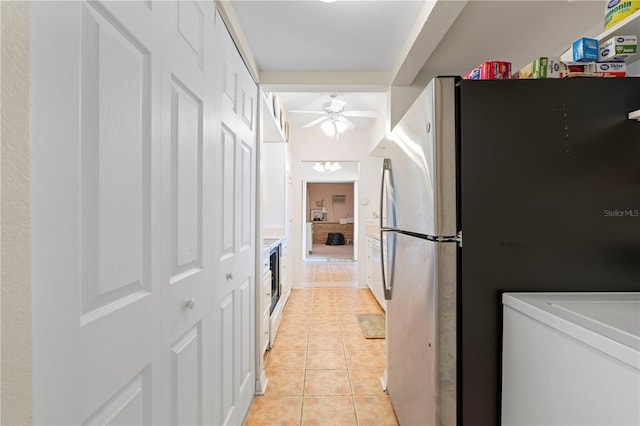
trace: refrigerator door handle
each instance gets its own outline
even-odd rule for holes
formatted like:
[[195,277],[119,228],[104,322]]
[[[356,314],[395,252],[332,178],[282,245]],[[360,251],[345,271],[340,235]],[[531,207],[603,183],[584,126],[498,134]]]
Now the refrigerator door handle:
[[394,188],[391,164],[391,160],[385,157],[383,163],[380,198],[380,229],[382,230],[395,228],[395,188]]
[[384,234],[390,231],[386,229],[380,229],[380,256],[382,272],[382,282],[384,293],[385,300],[392,300],[392,284],[391,275],[387,281],[386,275],[385,264],[385,243]]
[[[384,159],[383,166],[381,184],[380,207],[380,245],[381,247],[380,254],[382,274],[382,281],[385,300],[391,300],[393,287],[392,276],[394,255],[393,257],[394,246],[391,250],[387,250],[389,255],[388,257],[391,262],[389,270],[389,279],[386,278],[387,272],[385,265],[385,249],[387,246],[385,243],[385,234],[392,230],[395,225],[395,205],[394,198],[395,194],[391,171],[391,159]],[[393,243],[393,238],[391,233],[386,241]]]

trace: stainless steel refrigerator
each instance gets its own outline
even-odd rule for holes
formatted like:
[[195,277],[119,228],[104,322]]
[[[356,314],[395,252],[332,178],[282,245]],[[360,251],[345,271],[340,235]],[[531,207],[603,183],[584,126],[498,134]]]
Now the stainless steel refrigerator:
[[640,78],[474,81],[445,76],[433,80],[394,129],[387,142],[382,181],[381,229],[383,276],[387,306],[387,362],[384,380],[400,425],[495,425],[500,423],[501,293],[508,291],[640,291],[640,122],[629,120],[628,113],[640,109]]

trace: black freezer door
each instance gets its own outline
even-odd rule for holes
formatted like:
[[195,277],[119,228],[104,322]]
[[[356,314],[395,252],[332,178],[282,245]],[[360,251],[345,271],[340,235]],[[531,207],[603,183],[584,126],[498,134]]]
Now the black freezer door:
[[461,223],[464,239],[461,253],[459,311],[459,366],[461,370],[459,415],[463,425],[499,425],[500,399],[501,310],[500,294],[505,291],[640,291],[640,122],[629,120],[628,113],[640,109],[640,78],[610,79],[578,78],[571,79],[485,81],[459,81],[459,144],[460,166],[459,187]]

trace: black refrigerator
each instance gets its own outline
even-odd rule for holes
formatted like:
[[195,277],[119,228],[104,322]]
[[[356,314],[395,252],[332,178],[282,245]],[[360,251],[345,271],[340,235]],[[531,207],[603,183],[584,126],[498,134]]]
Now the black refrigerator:
[[640,122],[628,119],[628,113],[640,109],[640,78],[581,78],[534,80],[462,80],[456,77],[441,77],[433,80],[389,135],[383,169],[381,204],[381,229],[383,276],[387,305],[387,363],[383,380],[401,425],[500,425],[502,313],[501,296],[502,292],[640,291]]

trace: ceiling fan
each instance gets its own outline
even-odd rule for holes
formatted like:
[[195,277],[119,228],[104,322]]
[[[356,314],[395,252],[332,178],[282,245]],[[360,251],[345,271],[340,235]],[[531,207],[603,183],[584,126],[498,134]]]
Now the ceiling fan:
[[347,117],[355,117],[374,118],[378,115],[377,111],[358,110],[344,110],[346,102],[336,99],[336,95],[332,94],[329,101],[322,105],[322,110],[318,111],[301,110],[288,112],[292,113],[315,114],[322,115],[301,127],[305,128],[309,128],[319,124],[324,132],[329,136],[334,136],[338,138],[340,134],[348,130],[355,128],[357,126]]

